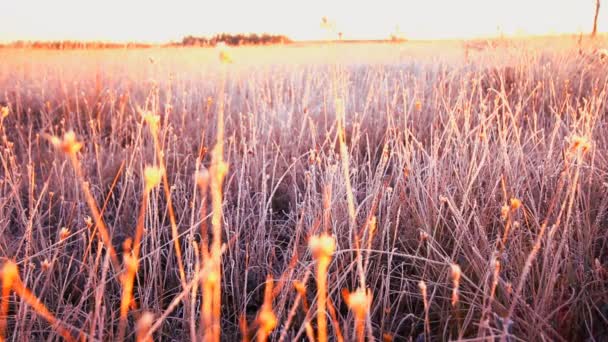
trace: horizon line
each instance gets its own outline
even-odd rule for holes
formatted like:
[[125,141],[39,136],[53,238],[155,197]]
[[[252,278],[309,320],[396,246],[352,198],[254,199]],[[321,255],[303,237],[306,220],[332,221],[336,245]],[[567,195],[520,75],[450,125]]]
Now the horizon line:
[[[412,42],[453,41],[489,40],[500,39],[510,39],[533,38],[575,36],[586,36],[591,37],[591,33],[577,32],[560,32],[556,33],[534,34],[500,34],[484,35],[469,37],[452,37],[430,38],[412,38],[404,37],[400,39],[382,38],[363,38],[359,39],[355,38],[333,39],[293,39],[286,35],[278,34],[272,34],[278,36],[282,36],[290,40],[284,43],[269,44],[274,45],[301,43],[339,43],[376,42],[391,42],[395,43]],[[82,43],[109,44],[126,45],[131,44],[153,46],[163,46],[175,44],[182,44],[182,40],[168,40],[160,42],[152,42],[143,40],[139,40],[91,39],[14,39],[0,41],[0,45],[9,45],[19,43],[54,43],[63,42]],[[209,36],[198,36],[190,34],[182,36],[182,38],[190,37],[201,38],[212,38],[222,33]],[[257,34],[257,35],[270,34],[265,32],[259,33],[249,32],[245,33],[228,34],[231,35],[244,35]],[[608,32],[597,32],[598,36],[606,35]],[[242,44],[245,45],[255,45],[253,44]]]

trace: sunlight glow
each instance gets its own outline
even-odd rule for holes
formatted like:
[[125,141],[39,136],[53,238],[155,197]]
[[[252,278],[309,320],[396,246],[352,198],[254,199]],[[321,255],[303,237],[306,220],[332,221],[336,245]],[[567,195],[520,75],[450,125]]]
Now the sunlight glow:
[[[398,28],[409,39],[467,38],[483,36],[563,33],[587,32],[591,30],[595,0],[432,0],[428,1],[410,0],[382,0],[372,1],[346,0],[324,1],[260,0],[256,1],[244,0],[211,1],[181,0],[170,1],[144,0],[53,0],[14,0],[0,2],[0,41],[27,40],[61,40],[66,39],[159,42],[179,40],[186,35],[209,35],[220,32],[236,33],[261,32],[285,34],[295,40],[315,40],[327,37],[320,26],[321,17],[326,16],[336,23],[336,30],[343,33],[344,39],[385,39]],[[598,28],[603,31],[608,18],[608,8],[601,8]]]

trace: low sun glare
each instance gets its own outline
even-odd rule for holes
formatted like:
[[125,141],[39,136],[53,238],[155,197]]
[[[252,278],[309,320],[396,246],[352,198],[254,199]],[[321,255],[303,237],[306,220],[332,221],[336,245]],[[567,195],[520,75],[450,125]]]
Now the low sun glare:
[[[336,30],[343,33],[344,39],[383,39],[397,31],[409,38],[416,39],[468,38],[484,36],[590,32],[594,11],[594,0],[538,0],[534,1],[466,0],[459,1],[447,0],[419,1],[407,0],[350,1],[342,0],[329,2],[320,0],[298,1],[264,0],[256,1],[240,0],[205,2],[190,0],[179,0],[168,2],[139,0],[125,1],[116,0],[98,1],[58,0],[54,1],[36,0],[5,1],[0,5],[1,19],[0,41],[29,40],[97,40],[163,42],[180,39],[186,35],[209,35],[220,32],[238,33],[251,32],[284,34],[296,40],[315,40],[327,37],[319,25],[321,17],[326,16],[336,23]],[[599,21],[601,32],[603,22],[608,21],[608,11],[602,11]]]

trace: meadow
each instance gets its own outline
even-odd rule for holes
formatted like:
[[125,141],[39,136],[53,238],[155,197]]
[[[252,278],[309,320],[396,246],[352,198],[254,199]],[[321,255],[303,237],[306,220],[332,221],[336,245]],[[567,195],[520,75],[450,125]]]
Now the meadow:
[[599,341],[608,339],[608,58],[598,51],[604,40],[578,42],[574,37],[521,40],[465,48],[462,42],[411,42],[400,44],[329,44],[231,48],[219,58],[217,48],[171,48],[57,51],[0,48],[0,270],[1,274],[0,333],[1,340],[274,341],[444,341]]

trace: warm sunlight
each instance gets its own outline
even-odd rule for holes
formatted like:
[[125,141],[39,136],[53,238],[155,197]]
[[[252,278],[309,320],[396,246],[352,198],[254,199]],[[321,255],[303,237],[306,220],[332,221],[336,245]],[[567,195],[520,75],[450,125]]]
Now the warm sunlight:
[[7,341],[206,341],[279,342],[454,341],[608,341],[608,0],[0,0],[0,342]]
[[[103,1],[55,0],[20,0],[3,2],[0,6],[0,41],[27,40],[98,40],[163,42],[180,39],[186,35],[208,35],[220,32],[265,32],[283,34],[297,40],[309,40],[324,39],[324,34],[319,25],[320,17],[325,16],[332,19],[345,39],[384,39],[397,30],[410,39],[465,38],[480,36],[494,36],[501,33],[509,35],[587,32],[591,30],[595,0],[510,0],[461,0],[406,1],[398,0],[359,1],[338,0],[330,2],[318,0],[304,1],[263,0],[257,1],[239,0],[204,2],[193,0],[158,1],[134,0],[130,1],[112,0]],[[599,27],[602,32],[608,19],[608,11],[600,11]]]

